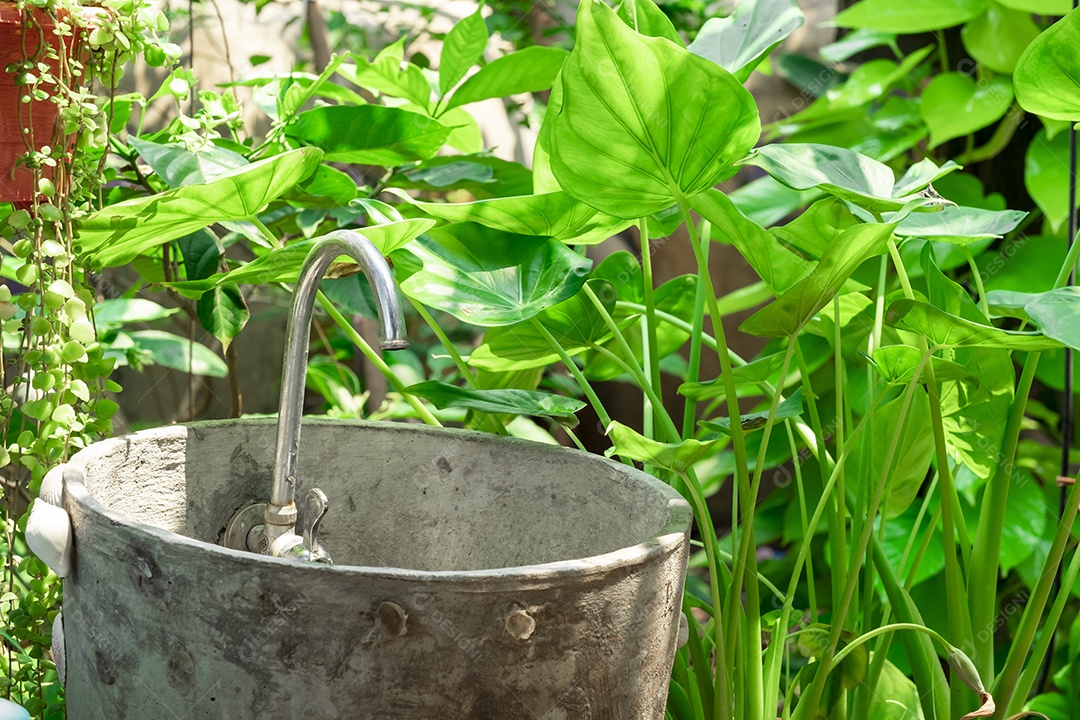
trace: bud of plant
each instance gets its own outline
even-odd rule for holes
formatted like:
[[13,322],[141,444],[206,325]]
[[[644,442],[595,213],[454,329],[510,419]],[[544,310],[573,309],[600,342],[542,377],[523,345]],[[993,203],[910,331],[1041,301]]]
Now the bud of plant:
[[962,651],[958,648],[952,647],[947,654],[946,658],[951,670],[959,678],[971,689],[976,692],[981,694],[985,692],[985,689],[978,672],[970,658]]

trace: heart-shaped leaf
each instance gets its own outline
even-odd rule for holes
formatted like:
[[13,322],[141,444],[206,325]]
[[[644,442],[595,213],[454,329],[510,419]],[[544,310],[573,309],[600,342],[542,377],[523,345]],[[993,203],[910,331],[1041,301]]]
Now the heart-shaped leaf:
[[692,52],[712,61],[745,82],[757,65],[782,41],[803,24],[804,17],[794,0],[740,0],[731,15],[721,18],[711,18],[707,20],[688,49]]
[[977,17],[984,11],[988,0],[906,0],[902,3],[891,0],[863,0],[836,15],[833,21],[838,27],[880,30],[901,34],[912,34],[947,28],[964,23]]
[[580,245],[600,243],[629,226],[633,222],[607,215],[563,192],[490,199],[466,203],[433,203],[409,200],[427,214],[451,222],[474,222],[494,229],[517,234],[554,237],[569,244]]
[[933,346],[944,348],[955,347],[997,348],[1032,352],[1059,349],[1063,344],[1038,332],[1025,332],[1009,331],[967,320],[939,309],[927,303],[902,298],[892,303],[888,310],[886,320],[890,325],[917,333],[927,338]]
[[757,149],[741,162],[760,167],[780,182],[796,190],[819,189],[875,212],[899,210],[916,197],[915,193],[937,178],[960,167],[950,161],[940,167],[926,159],[915,165],[898,181],[889,167],[865,155],[847,149],[817,144],[782,143],[766,145]]
[[399,271],[400,285],[405,294],[421,303],[448,313],[467,323],[483,326],[511,325],[527,319],[577,293],[587,278],[592,263],[555,239],[511,234],[472,223],[464,223],[432,229],[410,246],[393,252],[393,260]]
[[[527,370],[546,366],[559,360],[560,356],[547,339],[544,333],[537,329],[531,320],[512,325],[492,328],[484,334],[484,343],[474,350],[469,359],[469,365],[485,370],[498,372]],[[610,331],[603,318],[590,299],[583,291],[562,302],[545,309],[532,318],[553,336],[568,356],[577,355],[610,336]],[[605,279],[589,279],[587,283],[609,314],[613,312],[617,294],[614,286]]]
[[768,337],[784,337],[794,335],[833,298],[853,272],[866,260],[883,252],[895,226],[890,224],[860,224],[845,231],[828,248],[812,272],[776,300],[755,313],[742,324],[740,329],[751,334]]
[[1024,50],[1041,32],[1032,20],[1031,14],[1004,7],[996,2],[990,2],[985,12],[978,17],[966,23],[961,31],[962,43],[970,55],[983,66],[1000,73],[1011,74]]
[[322,153],[312,147],[288,152],[243,167],[210,183],[186,185],[160,194],[130,200],[108,206],[80,222],[77,249],[84,262],[95,267],[124,265],[143,252],[189,234],[216,222],[241,220],[254,217],[270,202],[311,174],[319,164]]
[[438,409],[461,408],[492,414],[551,417],[561,422],[576,425],[575,413],[587,405],[578,399],[543,392],[514,389],[472,390],[436,381],[427,381],[407,387],[407,393],[427,399]]
[[938,74],[923,91],[921,97],[921,113],[931,133],[930,147],[935,147],[951,139],[966,136],[992,124],[1003,117],[1013,101],[1012,83],[1007,77],[996,76],[976,82],[972,77],[958,72]]
[[435,156],[446,142],[452,129],[425,115],[397,108],[368,104],[318,107],[299,114],[285,132],[288,137],[323,150],[328,161],[386,166],[395,166],[409,161],[424,160]]
[[707,455],[717,441],[715,440],[702,442],[694,439],[688,439],[676,444],[672,443],[663,443],[647,438],[629,427],[613,421],[606,431],[614,446],[605,452],[609,456],[616,454],[628,459],[637,460],[645,464],[683,474],[696,462]]
[[551,167],[562,190],[615,217],[636,218],[662,211],[683,197],[695,196],[735,173],[733,163],[754,145],[761,131],[753,98],[729,72],[665,39],[645,37],[631,30],[611,9],[596,0],[583,0],[579,7],[576,44],[562,71],[561,108],[551,118],[549,142]]
[[[875,349],[872,355],[873,365],[888,384],[905,384],[910,381],[919,367],[922,359],[922,354],[917,348],[907,345],[891,345]],[[964,380],[978,384],[978,378],[973,375],[962,365],[934,356],[931,360],[937,382]],[[921,371],[919,380],[925,383],[925,377]]]
[[[1047,221],[1054,232],[1059,232],[1065,224],[1068,218],[1069,158],[1069,142],[1068,133],[1059,133],[1050,140],[1045,129],[1040,129],[1029,145],[1025,161],[1024,183],[1030,195],[1045,215]],[[1080,187],[1077,187],[1077,198],[1080,199]]]
[[1022,107],[1030,112],[1052,119],[1074,122],[1080,121],[1080,28],[1080,10],[1074,10],[1045,31],[1030,44],[1018,61],[1015,73],[1018,99]]

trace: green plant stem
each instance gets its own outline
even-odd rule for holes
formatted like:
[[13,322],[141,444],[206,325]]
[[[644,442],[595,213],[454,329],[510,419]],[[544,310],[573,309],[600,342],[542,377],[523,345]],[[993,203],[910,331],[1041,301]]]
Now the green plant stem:
[[[835,411],[835,445],[837,454],[842,453],[845,443],[844,410],[845,405],[844,386],[844,369],[841,345],[840,298],[837,294],[833,299],[834,321],[834,375],[836,404]],[[846,496],[845,472],[841,466],[837,484],[837,497],[841,500],[837,504],[837,525],[840,530],[836,550],[842,566],[848,559],[846,543],[847,534],[846,503],[842,501]]]
[[[1061,518],[1047,558],[1035,588],[1027,601],[1002,671],[993,684],[993,694],[1002,708],[1010,706],[1022,670],[1040,624],[1046,603],[1052,591],[1055,578],[1076,518],[1080,499],[1080,482],[1074,482],[1067,496],[1064,513]],[[1046,626],[1043,634],[1052,634],[1056,628],[1054,623]],[[1067,583],[1060,594],[1066,598],[1072,585]],[[987,635],[993,636],[993,625],[989,625]],[[1032,660],[1034,666],[1041,664]]]
[[[995,588],[998,575],[1001,531],[1004,526],[1007,501],[1014,461],[1028,396],[1034,379],[1040,353],[1029,353],[1024,363],[1006,425],[1002,447],[997,459],[997,467],[985,489],[967,574],[967,587],[972,590],[969,595],[971,626],[979,629],[993,627],[997,601]],[[985,682],[992,682],[994,677],[994,635],[991,631],[974,634],[972,660]]]
[[[475,377],[449,338],[426,308],[420,303],[408,297],[409,302],[426,323],[439,340],[470,388],[476,390],[480,389]],[[497,434],[505,436],[509,434],[503,420],[496,414],[486,414],[494,426]],[[574,441],[578,442],[575,436]]]
[[[699,282],[696,287],[695,294],[693,323],[690,329],[690,349],[688,363],[687,382],[698,382],[700,378],[700,364],[704,333],[705,295],[704,283]],[[694,437],[697,415],[697,401],[687,398],[684,404],[682,435],[686,438]],[[702,251],[707,263],[709,248],[710,224],[706,221],[702,225]],[[715,340],[712,345],[715,351]]]
[[382,373],[396,392],[400,394],[413,409],[421,420],[427,424],[438,427],[442,425],[422,402],[415,396],[407,392],[405,385],[386,363],[376,350],[372,348],[333,304],[320,290],[317,294],[317,298],[320,305],[346,335],[360,350],[371,364]]
[[1023,124],[1026,114],[1018,103],[1014,102],[996,127],[991,137],[984,145],[974,148],[969,148],[956,159],[957,163],[961,165],[967,165],[982,162],[994,158],[1007,148],[1019,127]]
[[[663,397],[660,375],[657,327],[655,312],[655,297],[650,240],[648,232],[648,222],[646,218],[640,218],[638,223],[641,252],[641,264],[643,276],[643,291],[646,310],[643,326],[644,338],[645,365],[648,370],[649,379],[658,398],[662,401]],[[648,421],[646,427],[651,428],[659,410],[650,403],[644,409],[644,416]]]
[[[791,421],[785,421],[786,428],[793,459],[793,466],[799,503],[801,528],[805,539],[809,529],[805,491],[801,468],[801,464],[798,460],[798,450]],[[816,596],[816,580],[813,570],[812,554],[807,554],[806,559],[806,571],[810,618],[810,622],[817,622],[818,613],[818,606]]]
[[837,652],[833,659],[833,664],[837,665],[860,645],[880,635],[901,630],[909,630],[922,633],[935,640],[948,652],[953,646],[937,632],[921,624],[900,622],[881,626],[863,634],[846,644],[844,648]]
[[962,249],[972,274],[972,278],[978,294],[980,306],[984,315],[988,318],[990,317],[990,311],[987,299],[987,294],[984,285],[982,277],[974,257],[967,246],[963,246]]

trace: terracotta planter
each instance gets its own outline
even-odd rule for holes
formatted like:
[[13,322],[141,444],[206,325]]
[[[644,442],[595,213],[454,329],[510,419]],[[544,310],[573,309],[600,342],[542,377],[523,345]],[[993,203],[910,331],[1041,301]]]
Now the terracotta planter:
[[[13,74],[4,71],[9,64],[22,61],[23,55],[23,27],[22,14],[14,4],[0,0],[0,201],[27,203],[32,201],[35,190],[32,172],[24,166],[16,166],[18,158],[27,152],[22,121],[32,118],[37,148],[50,144],[57,120],[58,113],[55,104],[46,101],[30,103],[29,112],[24,105],[20,113],[20,93]],[[52,24],[42,12],[37,15],[48,41],[52,41]],[[36,53],[39,39],[35,33],[27,39],[27,53]]]

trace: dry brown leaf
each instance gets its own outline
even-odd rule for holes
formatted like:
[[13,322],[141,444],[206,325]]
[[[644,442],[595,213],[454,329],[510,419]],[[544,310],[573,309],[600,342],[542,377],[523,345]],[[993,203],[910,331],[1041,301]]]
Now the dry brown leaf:
[[988,692],[982,692],[980,696],[981,707],[974,711],[963,716],[960,720],[973,720],[979,718],[988,718],[993,716],[996,711],[996,706],[992,695]]

